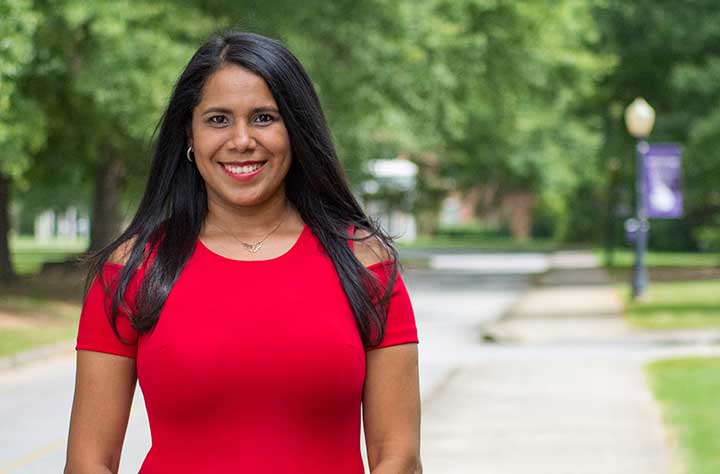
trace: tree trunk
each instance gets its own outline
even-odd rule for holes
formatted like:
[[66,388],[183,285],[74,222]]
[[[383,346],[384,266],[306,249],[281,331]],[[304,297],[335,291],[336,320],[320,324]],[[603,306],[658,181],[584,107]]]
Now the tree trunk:
[[88,251],[96,251],[110,243],[121,232],[122,218],[120,211],[120,198],[125,182],[126,169],[125,164],[115,151],[110,150],[105,154],[108,158],[97,167],[93,195],[91,222],[90,243]]
[[17,276],[14,270],[10,256],[9,242],[10,222],[9,208],[10,204],[10,195],[11,181],[10,177],[0,172],[0,282],[7,283],[17,280]]
[[498,190],[498,186],[493,183],[485,183],[473,187],[464,195],[463,200],[462,214],[467,221],[479,220],[487,227],[497,227],[500,223],[500,217],[498,207],[495,203]]
[[523,242],[529,240],[531,236],[532,224],[532,207],[535,201],[535,197],[533,193],[529,192],[514,192],[506,195],[503,203],[510,220],[510,229],[514,241]]
[[422,235],[432,235],[437,232],[439,224],[439,218],[443,201],[450,190],[449,182],[441,176],[441,162],[436,153],[423,153],[417,158],[416,163],[419,168],[417,178],[416,190],[415,211],[418,233]]

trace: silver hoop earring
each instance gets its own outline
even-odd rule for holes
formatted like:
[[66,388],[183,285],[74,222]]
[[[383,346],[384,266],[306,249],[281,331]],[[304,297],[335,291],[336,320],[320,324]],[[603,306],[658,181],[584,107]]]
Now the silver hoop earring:
[[186,154],[187,158],[188,161],[192,163],[193,161],[193,160],[190,156],[191,151],[192,153],[192,146],[190,146],[187,150]]

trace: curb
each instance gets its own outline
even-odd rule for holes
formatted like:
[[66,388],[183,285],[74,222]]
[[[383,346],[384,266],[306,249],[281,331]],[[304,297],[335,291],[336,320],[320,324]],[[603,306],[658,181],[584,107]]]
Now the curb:
[[[612,292],[621,309],[619,315],[627,326],[629,333],[623,336],[612,340],[613,343],[638,343],[659,346],[679,346],[683,347],[702,346],[720,346],[720,328],[701,328],[695,329],[691,328],[677,329],[652,329],[633,327],[626,318],[624,301],[614,287]],[[515,315],[518,307],[531,292],[546,286],[542,280],[549,274],[561,268],[549,264],[545,272],[530,275],[530,284],[502,313],[497,319],[479,327],[478,336],[481,344],[513,344],[519,342],[503,330],[502,324]],[[556,253],[548,253],[546,257],[550,258]],[[600,270],[607,271],[602,267],[596,267]]]
[[0,371],[12,369],[31,364],[31,363],[48,359],[54,356],[74,352],[75,345],[75,341],[71,340],[22,351],[9,356],[0,357]]
[[[515,298],[495,320],[486,324],[480,326],[478,331],[479,339],[481,344],[501,344],[509,342],[507,337],[498,326],[504,321],[511,318],[516,312],[516,308],[525,297],[532,291],[542,285],[541,279],[553,269],[549,266],[544,272],[529,275],[530,284]],[[546,257],[552,254],[545,254]]]

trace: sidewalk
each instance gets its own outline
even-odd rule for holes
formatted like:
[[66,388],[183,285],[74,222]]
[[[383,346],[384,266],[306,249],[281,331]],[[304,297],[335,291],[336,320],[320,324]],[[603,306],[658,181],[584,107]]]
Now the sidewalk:
[[684,331],[674,333],[638,332],[627,326],[621,316],[622,306],[605,273],[592,255],[585,253],[559,253],[550,257],[550,269],[513,307],[506,317],[481,331],[485,338],[499,343],[482,345],[482,358],[456,369],[440,388],[424,400],[422,453],[425,472],[448,474],[527,474],[667,474],[673,472],[672,438],[662,425],[660,411],[648,387],[643,365],[656,358],[687,353],[720,354],[717,346],[706,345],[720,339],[720,333]]

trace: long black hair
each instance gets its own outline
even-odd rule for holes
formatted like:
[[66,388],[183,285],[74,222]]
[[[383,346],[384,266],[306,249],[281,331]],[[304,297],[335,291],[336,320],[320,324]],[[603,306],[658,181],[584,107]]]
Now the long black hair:
[[[114,332],[121,341],[116,322],[120,308],[128,315],[134,328],[141,334],[154,329],[170,291],[192,254],[208,210],[205,182],[196,167],[185,159],[193,110],[200,101],[203,88],[210,76],[224,66],[231,64],[242,67],[263,78],[276,102],[288,132],[292,153],[292,162],[285,180],[285,194],[323,246],[333,263],[351,307],[364,345],[369,348],[378,345],[383,338],[389,300],[397,277],[398,261],[392,238],[367,216],[353,195],[339,160],[316,92],[308,75],[296,57],[278,41],[255,34],[230,30],[211,38],[197,50],[179,77],[158,127],[149,174],[142,199],[130,224],[113,242],[87,257],[88,271],[85,283],[85,297],[98,274],[107,298],[111,298],[109,317]],[[374,238],[383,254],[391,264],[383,267],[387,270],[387,283],[381,285],[358,259],[347,244],[347,240],[363,240]],[[103,277],[103,267],[120,246],[127,250],[125,263],[110,288]],[[135,273],[143,265],[143,278],[130,305],[125,296]],[[354,237],[347,234],[350,224],[365,231],[365,237]]]

